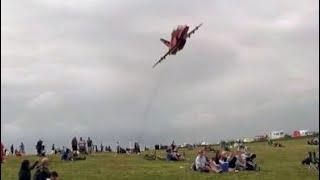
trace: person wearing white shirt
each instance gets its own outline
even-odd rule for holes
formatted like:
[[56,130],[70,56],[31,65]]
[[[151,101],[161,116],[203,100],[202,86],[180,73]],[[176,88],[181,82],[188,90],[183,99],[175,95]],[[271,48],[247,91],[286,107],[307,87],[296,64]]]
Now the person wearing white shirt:
[[210,166],[209,166],[205,156],[205,154],[203,150],[199,150],[198,155],[196,158],[195,162],[196,170],[202,172],[209,172],[211,170]]

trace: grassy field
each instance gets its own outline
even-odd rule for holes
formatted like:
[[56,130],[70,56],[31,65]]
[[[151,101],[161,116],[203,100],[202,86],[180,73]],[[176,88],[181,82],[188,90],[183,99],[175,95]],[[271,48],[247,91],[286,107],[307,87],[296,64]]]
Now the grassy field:
[[[196,150],[191,151],[185,150],[187,160],[183,162],[169,162],[162,160],[144,160],[142,155],[118,155],[114,153],[98,153],[87,157],[86,161],[65,162],[61,161],[58,156],[50,156],[50,170],[54,170],[59,173],[60,179],[67,180],[123,179],[199,179],[288,179],[319,179],[318,171],[305,167],[300,164],[301,160],[305,158],[307,151],[311,151],[318,150],[318,146],[307,145],[307,139],[298,139],[294,140],[289,140],[279,141],[286,147],[282,148],[277,148],[269,146],[266,142],[255,143],[249,144],[249,150],[257,154],[256,162],[261,166],[261,172],[246,172],[218,174],[208,173],[200,173],[191,171],[190,167],[196,155]],[[28,158],[32,163],[39,158],[35,156],[27,156],[25,157],[7,157],[6,162],[1,167],[1,179],[6,180],[16,180],[21,161]],[[159,151],[157,155],[164,155],[164,151]]]

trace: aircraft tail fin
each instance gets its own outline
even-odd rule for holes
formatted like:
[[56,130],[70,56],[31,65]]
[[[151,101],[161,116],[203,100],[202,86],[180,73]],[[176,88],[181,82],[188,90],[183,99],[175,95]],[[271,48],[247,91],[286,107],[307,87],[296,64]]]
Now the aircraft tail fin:
[[161,38],[160,41],[164,43],[167,47],[170,47],[170,42],[166,40]]

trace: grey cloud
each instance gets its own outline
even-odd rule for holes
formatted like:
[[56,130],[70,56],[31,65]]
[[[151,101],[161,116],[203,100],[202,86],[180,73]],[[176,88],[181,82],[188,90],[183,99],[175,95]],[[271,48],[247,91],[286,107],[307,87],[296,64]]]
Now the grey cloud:
[[[1,134],[6,145],[20,141],[25,141],[31,150],[37,138],[42,138],[49,144],[67,145],[73,136],[92,136],[97,142],[112,143],[120,139],[125,146],[127,141],[138,140],[146,144],[158,142],[167,143],[174,139],[178,142],[195,142],[205,139],[214,142],[222,138],[233,138],[266,133],[271,130],[318,129],[319,84],[318,69],[319,46],[318,1],[270,1],[266,2],[244,1],[203,1],[199,2],[165,1],[98,1],[42,1],[32,1],[6,1],[2,3],[1,30],[2,56],[1,71]],[[201,22],[205,24],[188,41],[185,48],[175,56],[170,56],[156,68],[152,69],[153,63],[168,49],[159,42],[160,37],[169,39],[172,28],[180,23],[194,26]]]

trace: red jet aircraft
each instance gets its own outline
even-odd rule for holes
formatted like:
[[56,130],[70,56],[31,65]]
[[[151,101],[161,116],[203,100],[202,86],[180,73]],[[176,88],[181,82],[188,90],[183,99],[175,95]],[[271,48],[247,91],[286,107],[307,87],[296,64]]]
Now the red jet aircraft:
[[173,30],[171,34],[171,40],[170,42],[166,40],[161,38],[160,41],[164,43],[169,49],[167,53],[158,60],[153,66],[153,68],[158,64],[165,59],[167,55],[175,55],[178,51],[182,50],[186,42],[186,38],[190,38],[191,34],[192,34],[203,24],[201,23],[200,25],[196,26],[193,30],[188,33],[189,27],[190,26],[184,25],[180,25],[176,28],[178,29]]

